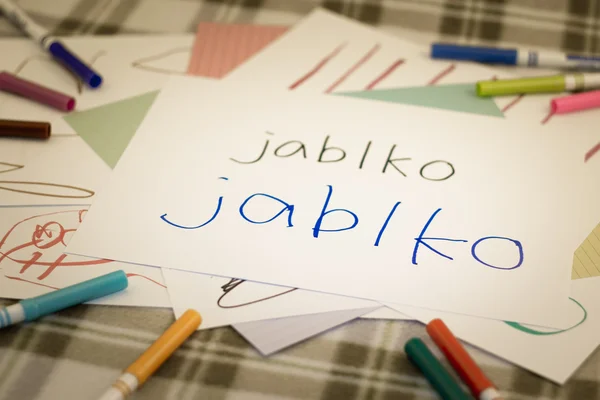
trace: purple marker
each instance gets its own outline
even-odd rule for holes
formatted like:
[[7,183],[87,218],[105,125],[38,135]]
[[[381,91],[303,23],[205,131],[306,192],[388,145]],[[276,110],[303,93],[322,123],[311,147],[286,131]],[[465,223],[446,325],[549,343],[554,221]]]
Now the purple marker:
[[78,57],[72,53],[58,40],[50,35],[48,31],[33,21],[27,14],[11,1],[7,0],[0,0],[0,11],[14,24],[42,46],[46,50],[58,61],[90,87],[95,88],[99,87],[102,82],[102,77],[83,62]]
[[0,90],[16,94],[32,100],[55,108],[64,111],[72,111],[75,107],[75,99],[72,97],[67,95],[18,77],[7,72],[5,71],[0,72]]

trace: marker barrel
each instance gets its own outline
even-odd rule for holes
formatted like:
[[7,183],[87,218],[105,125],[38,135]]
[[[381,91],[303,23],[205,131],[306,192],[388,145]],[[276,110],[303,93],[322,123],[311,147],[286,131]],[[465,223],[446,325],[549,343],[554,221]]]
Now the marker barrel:
[[427,347],[421,339],[413,338],[406,343],[404,348],[409,360],[415,364],[422,372],[430,383],[444,400],[466,400],[471,399],[467,394]]
[[64,111],[72,111],[75,107],[75,99],[72,97],[54,90],[16,76],[5,71],[0,72],[0,90],[16,94],[32,100],[52,107]]
[[560,114],[573,112],[596,108],[600,108],[600,90],[588,92],[555,98],[551,100],[551,108],[553,113]]
[[50,123],[46,122],[22,121],[12,120],[0,120],[0,137],[13,137],[39,139],[48,139],[51,134],[51,127]]
[[16,26],[36,41],[40,42],[47,33],[47,30],[32,20],[26,13],[10,0],[0,0],[0,11]]
[[202,320],[200,314],[193,310],[187,310],[184,314],[171,325],[133,364],[124,371],[137,377],[140,385],[142,384],[150,377],[186,339],[197,329]]

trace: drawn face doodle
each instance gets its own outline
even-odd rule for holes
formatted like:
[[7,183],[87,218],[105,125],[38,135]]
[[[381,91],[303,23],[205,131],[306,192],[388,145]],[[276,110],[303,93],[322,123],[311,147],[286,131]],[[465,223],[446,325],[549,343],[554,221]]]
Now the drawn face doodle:
[[63,253],[67,243],[81,222],[87,210],[86,209],[56,212],[39,215],[22,220],[11,227],[4,235],[0,241],[0,265],[8,274],[15,275],[14,263],[21,267],[18,273],[21,280],[33,280],[42,281],[58,268],[86,266],[105,264],[111,262],[110,260],[92,260],[78,256]]

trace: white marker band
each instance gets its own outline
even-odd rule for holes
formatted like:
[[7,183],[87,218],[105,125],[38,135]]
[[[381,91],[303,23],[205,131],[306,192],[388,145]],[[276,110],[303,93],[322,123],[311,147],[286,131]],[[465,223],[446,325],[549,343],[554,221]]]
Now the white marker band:
[[119,378],[105,393],[99,400],[125,400],[131,393],[137,389],[138,385],[138,380],[133,374],[125,373],[119,377]]
[[577,82],[576,75],[565,75],[564,78],[565,86],[565,90],[568,91],[572,91],[577,90],[578,87]]
[[479,400],[502,400],[502,398],[500,394],[495,388],[491,387],[490,387],[481,392],[479,396]]
[[516,64],[518,66],[529,66],[529,54],[532,52],[519,50],[517,53],[517,57]]
[[0,308],[0,328],[6,327],[15,324],[25,321],[26,317],[23,307],[18,303],[16,303],[11,305],[4,308]]

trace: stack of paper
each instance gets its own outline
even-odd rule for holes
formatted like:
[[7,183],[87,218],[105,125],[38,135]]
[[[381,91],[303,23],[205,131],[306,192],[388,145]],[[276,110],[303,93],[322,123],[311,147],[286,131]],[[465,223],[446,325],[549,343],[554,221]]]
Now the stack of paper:
[[[45,62],[33,45],[19,39],[0,42],[11,56],[0,61],[2,68],[44,81],[46,85],[77,96],[80,111],[67,116],[12,97],[0,97],[0,117],[51,120],[56,131],[68,137],[54,137],[46,144],[0,139],[0,297],[26,298],[119,269],[127,271],[131,288],[100,303],[172,308],[177,316],[192,307],[203,313],[202,330],[230,324],[266,355],[357,317],[428,320],[440,316],[463,340],[562,384],[600,342],[595,332],[600,324],[596,293],[600,285],[600,235],[597,180],[600,161],[589,154],[598,141],[592,122],[599,112],[548,118],[546,95],[482,100],[474,96],[473,81],[511,75],[478,65],[431,61],[423,48],[318,9],[293,28],[201,24],[192,52],[193,37],[81,38],[69,43],[105,74],[106,88],[91,93],[35,64]],[[550,348],[564,356],[550,359]],[[577,136],[565,133],[577,126]]]

